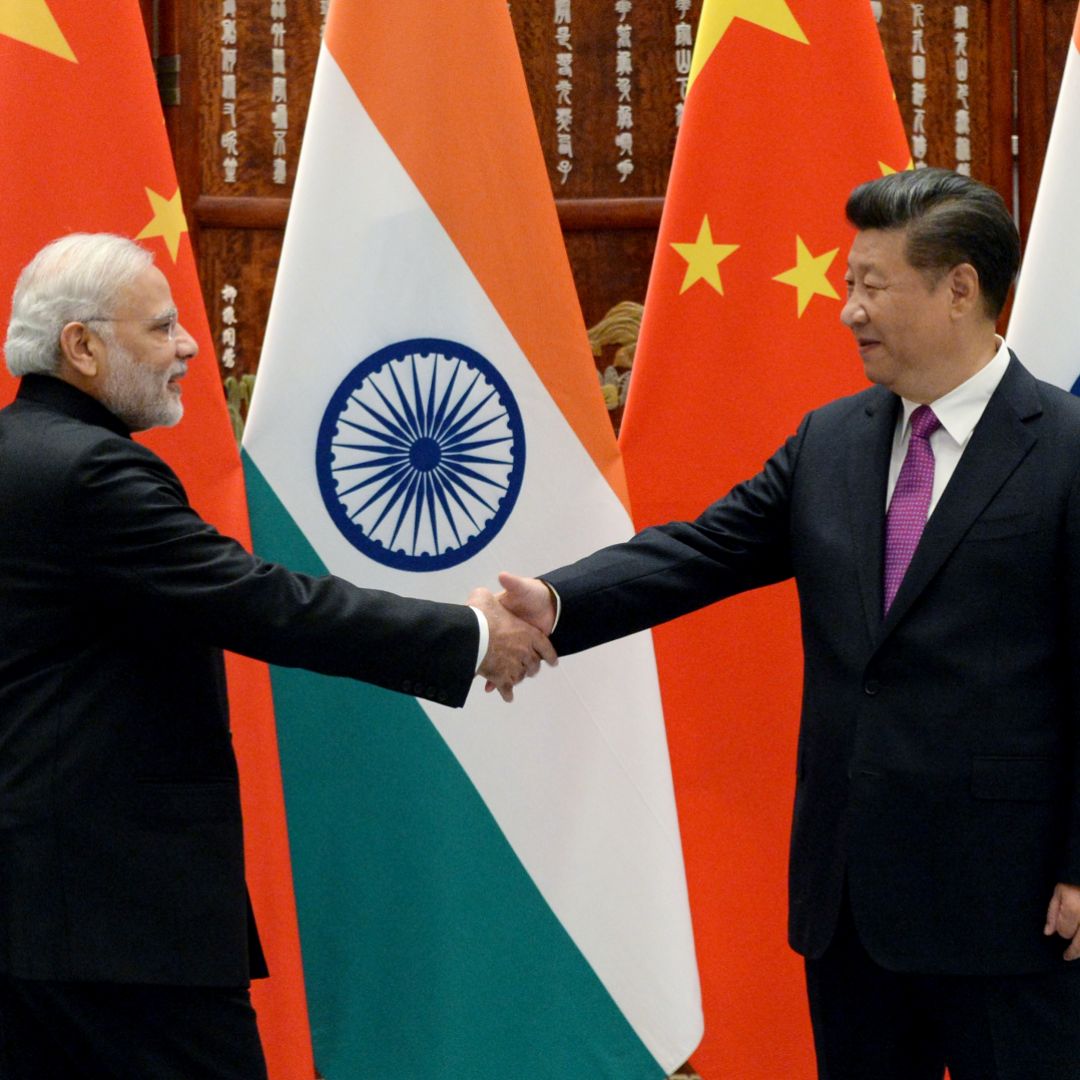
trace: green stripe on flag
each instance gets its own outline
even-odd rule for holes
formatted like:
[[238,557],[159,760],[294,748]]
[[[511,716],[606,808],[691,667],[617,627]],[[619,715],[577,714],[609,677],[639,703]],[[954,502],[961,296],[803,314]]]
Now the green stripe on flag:
[[[529,1080],[564,1080],[573,1074],[656,1080],[664,1075],[531,881],[472,783],[415,699],[364,684],[291,669],[271,669],[308,999],[317,1067],[328,1080],[369,1080],[382,1075],[421,1080],[498,1080],[519,1076],[516,1062],[531,1061]],[[255,548],[261,556],[313,575],[327,571],[246,452],[243,456]],[[552,777],[552,799],[557,798],[558,777]],[[561,987],[556,996],[542,988]]]

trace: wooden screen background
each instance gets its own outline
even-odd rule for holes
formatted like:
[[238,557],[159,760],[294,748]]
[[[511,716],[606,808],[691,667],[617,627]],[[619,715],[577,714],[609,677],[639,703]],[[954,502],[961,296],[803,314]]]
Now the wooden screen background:
[[[566,244],[613,421],[618,424],[640,305],[644,299],[689,60],[702,0],[512,0],[510,8]],[[237,406],[256,371],[298,156],[327,0],[142,0],[166,105],[166,116],[222,375]],[[872,1],[915,161],[963,169],[996,187],[1015,209],[1026,234],[1075,12],[1074,0]],[[568,41],[575,59],[570,75],[559,65]]]

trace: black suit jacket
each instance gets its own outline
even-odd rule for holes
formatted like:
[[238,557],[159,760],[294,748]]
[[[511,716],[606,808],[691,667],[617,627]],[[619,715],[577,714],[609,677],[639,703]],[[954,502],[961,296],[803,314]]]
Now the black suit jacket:
[[790,866],[790,941],[811,958],[822,955],[834,931],[846,876],[859,933],[872,957],[893,970],[961,973],[1028,972],[1061,965],[1062,942],[1042,936],[1046,907],[1056,881],[1080,882],[1080,400],[1034,379],[1013,357],[940,500],[887,617],[882,619],[883,524],[888,463],[900,399],[878,386],[813,411],[759,474],[707,509],[696,521],[662,526],[546,576],[562,597],[562,616],[553,641],[561,655],[661,622],[734,593],[795,576],[800,600],[805,669]]
[[237,772],[230,739],[222,648],[283,665],[350,677],[455,705],[463,703],[472,680],[478,642],[475,614],[463,607],[419,601],[357,588],[337,578],[308,578],[256,558],[198,518],[173,472],[156,455],[132,441],[123,425],[97,402],[56,378],[25,377],[15,402],[0,414],[0,970],[18,977],[241,986],[262,967],[246,899]]

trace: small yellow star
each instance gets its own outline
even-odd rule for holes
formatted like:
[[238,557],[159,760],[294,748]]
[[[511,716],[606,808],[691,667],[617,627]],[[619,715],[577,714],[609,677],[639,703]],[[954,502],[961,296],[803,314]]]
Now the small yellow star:
[[0,36],[7,36],[72,62],[78,62],[50,10],[45,0],[0,0]]
[[726,245],[714,243],[707,214],[705,215],[695,241],[691,243],[684,242],[671,245],[681,257],[685,259],[688,265],[680,291],[680,295],[698,280],[704,280],[722,296],[723,290],[718,268],[719,264],[736,250],[739,245]]
[[808,40],[791,11],[787,0],[710,0],[705,6],[700,17],[688,84],[688,90],[734,20],[738,18],[807,45]]
[[142,239],[159,236],[163,237],[172,259],[176,262],[181,235],[188,230],[186,219],[182,208],[179,187],[171,199],[166,199],[151,189],[146,187],[146,193],[153,211],[152,219],[135,238]]
[[827,279],[826,274],[839,249],[817,256],[812,255],[801,238],[796,236],[797,258],[796,266],[776,276],[773,280],[795,287],[797,291],[798,317],[802,316],[812,297],[816,294],[839,300],[839,295]]
[[883,176],[894,174],[901,171],[911,171],[914,167],[914,163],[913,159],[909,159],[909,163],[899,170],[898,170],[881,161],[877,162]]

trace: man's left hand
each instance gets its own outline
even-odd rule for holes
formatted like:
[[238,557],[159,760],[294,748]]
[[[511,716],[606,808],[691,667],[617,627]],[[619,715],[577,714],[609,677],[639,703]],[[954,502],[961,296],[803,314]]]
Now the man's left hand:
[[1055,888],[1048,909],[1044,934],[1049,936],[1055,933],[1071,942],[1064,953],[1064,959],[1068,961],[1080,958],[1080,886],[1060,883]]

